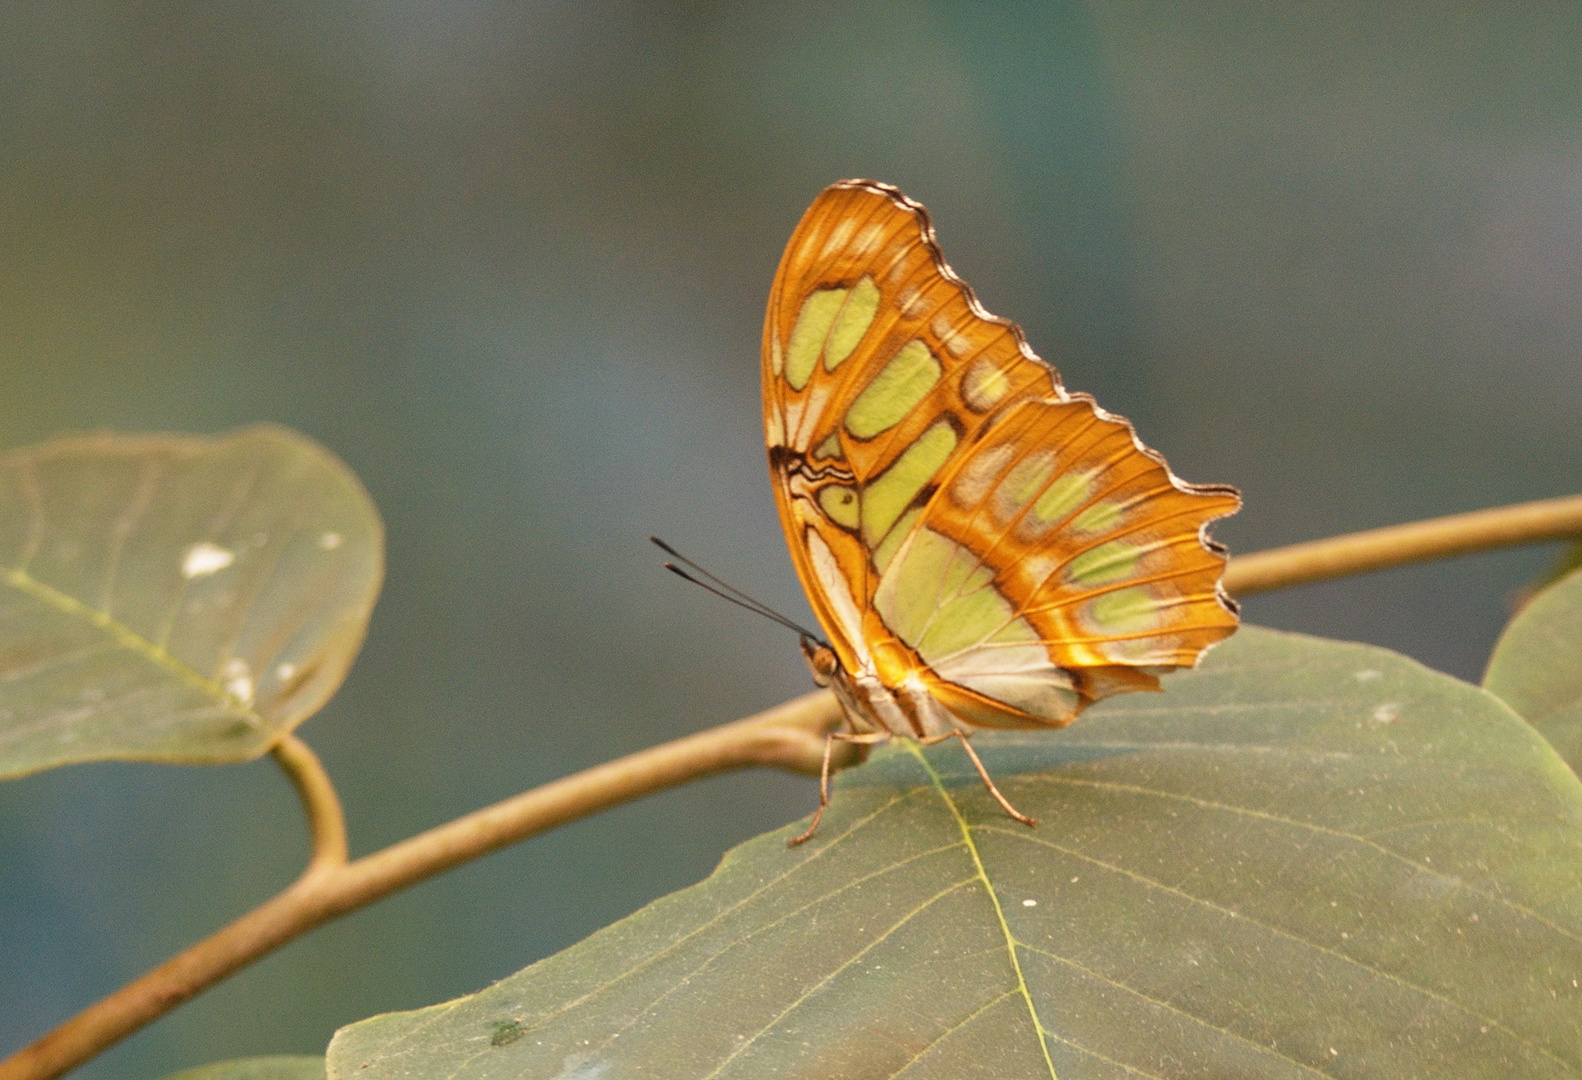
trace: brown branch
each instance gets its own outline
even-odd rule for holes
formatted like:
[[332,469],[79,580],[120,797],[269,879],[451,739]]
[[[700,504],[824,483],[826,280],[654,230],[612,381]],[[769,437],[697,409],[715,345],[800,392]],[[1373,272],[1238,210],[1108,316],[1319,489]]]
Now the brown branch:
[[1582,536],[1582,495],[1513,505],[1415,522],[1302,543],[1233,558],[1223,578],[1227,591],[1235,597],[1421,561],[1534,542]]
[[308,821],[312,853],[304,877],[345,865],[348,859],[348,847],[344,815],[338,795],[320,760],[308,745],[289,732],[273,749],[272,754],[292,782],[304,807]]
[[[742,767],[773,766],[818,775],[826,733],[841,720],[840,709],[828,691],[820,691],[751,717],[625,757],[526,792],[348,864],[340,803],[315,754],[293,736],[276,746],[275,755],[296,786],[308,814],[314,855],[303,875],[281,894],[87,1009],[0,1064],[0,1080],[53,1080],[206,988],[320,924],[495,849],[612,806],[698,778]],[[1447,517],[1290,546],[1233,559],[1225,575],[1226,590],[1238,596],[1424,560],[1528,542],[1582,535],[1582,495]]]
[[307,871],[284,892],[88,1008],[0,1064],[0,1080],[49,1080],[73,1069],[201,991],[320,924],[457,865],[524,838],[615,805],[698,778],[743,767],[774,766],[817,775],[821,766],[825,732],[841,720],[841,712],[832,695],[821,690],[751,717],[624,757],[510,798],[347,864],[338,803],[313,753],[301,742],[276,754],[304,796],[314,836],[314,857]]

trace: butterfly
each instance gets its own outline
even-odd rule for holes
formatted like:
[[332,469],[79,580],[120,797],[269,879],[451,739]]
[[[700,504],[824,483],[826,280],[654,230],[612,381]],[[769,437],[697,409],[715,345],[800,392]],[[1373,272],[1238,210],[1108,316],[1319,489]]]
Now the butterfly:
[[887,183],[846,179],[822,191],[793,232],[774,279],[763,330],[762,374],[765,433],[774,494],[793,562],[827,642],[804,634],[801,649],[817,684],[833,689],[850,727],[826,738],[820,807],[797,844],[812,836],[828,800],[829,753],[837,740],[871,745],[899,735],[928,743],[958,737],[990,793],[1008,814],[1032,826],[996,787],[967,738],[975,728],[1061,728],[1090,703],[1117,692],[1159,689],[1159,675],[1195,664],[1204,651],[1236,629],[1237,607],[1220,586],[1227,555],[1207,534],[1209,523],[1240,508],[1236,488],[1183,483],[1136,436],[1131,423],[1064,389],[1056,372],[1032,351],[1018,325],[989,314],[944,260],[925,208]]

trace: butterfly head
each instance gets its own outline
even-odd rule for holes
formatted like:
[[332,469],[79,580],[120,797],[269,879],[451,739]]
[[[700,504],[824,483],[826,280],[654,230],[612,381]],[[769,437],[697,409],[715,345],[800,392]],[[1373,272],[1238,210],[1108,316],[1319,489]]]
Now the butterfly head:
[[827,688],[834,682],[841,669],[841,664],[833,649],[828,644],[804,634],[800,641],[802,652],[816,685]]

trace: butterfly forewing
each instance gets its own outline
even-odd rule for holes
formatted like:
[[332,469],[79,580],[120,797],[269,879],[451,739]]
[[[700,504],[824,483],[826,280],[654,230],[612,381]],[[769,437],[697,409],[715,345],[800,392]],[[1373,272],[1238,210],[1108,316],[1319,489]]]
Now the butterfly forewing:
[[1033,354],[1015,324],[989,315],[943,261],[922,208],[885,184],[847,180],[822,192],[793,234],[777,274],[766,317],[763,372],[766,431],[777,500],[798,573],[846,671],[869,674],[902,699],[917,700],[919,687],[962,721],[992,727],[1067,723],[1082,705],[1117,690],[1155,688],[1159,671],[1194,664],[1201,651],[1235,629],[1234,609],[1218,588],[1225,557],[1205,536],[1206,523],[1238,507],[1234,489],[1185,485],[1136,439],[1129,424],[1062,390],[1056,374]]

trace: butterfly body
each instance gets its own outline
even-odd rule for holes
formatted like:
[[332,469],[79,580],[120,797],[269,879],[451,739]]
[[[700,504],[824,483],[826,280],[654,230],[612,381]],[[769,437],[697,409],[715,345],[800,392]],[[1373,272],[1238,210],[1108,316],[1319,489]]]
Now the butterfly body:
[[1016,324],[988,314],[942,258],[925,210],[889,185],[855,179],[830,186],[809,208],[787,246],[769,299],[762,360],[766,440],[776,499],[794,563],[830,645],[802,643],[817,682],[833,688],[855,731],[933,740],[975,728],[1062,727],[1089,703],[1114,692],[1159,688],[1158,675],[1196,662],[1202,652],[1236,628],[1236,608],[1219,586],[1226,556],[1207,536],[1207,524],[1240,506],[1233,487],[1187,485],[1138,440],[1130,424],[1063,388],[1055,372],[1033,353]]

